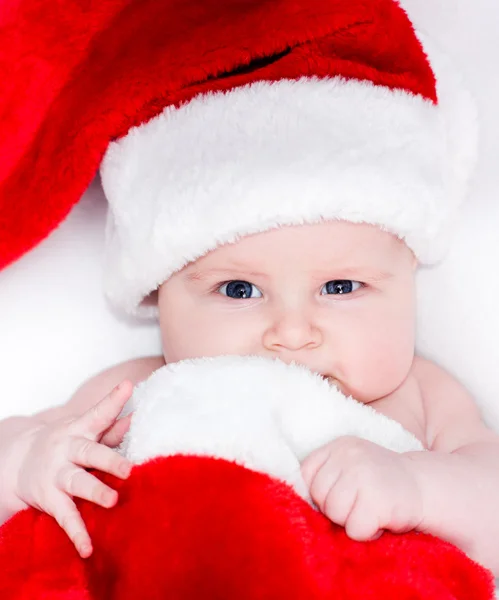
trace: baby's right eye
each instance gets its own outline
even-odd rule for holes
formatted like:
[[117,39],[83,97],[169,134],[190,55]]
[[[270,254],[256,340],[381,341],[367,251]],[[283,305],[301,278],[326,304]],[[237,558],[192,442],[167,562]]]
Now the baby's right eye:
[[261,291],[254,285],[248,282],[236,280],[223,284],[218,290],[220,294],[236,299],[259,298],[263,296],[262,295]]

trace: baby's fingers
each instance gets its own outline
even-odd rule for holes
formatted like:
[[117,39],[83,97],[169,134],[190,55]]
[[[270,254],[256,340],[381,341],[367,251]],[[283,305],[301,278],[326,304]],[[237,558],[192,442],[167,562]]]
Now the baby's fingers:
[[327,446],[323,446],[313,452],[305,458],[301,464],[301,470],[302,476],[306,484],[310,488],[319,471],[323,468],[329,457],[329,450]]
[[355,501],[345,524],[346,532],[349,538],[358,541],[367,541],[377,539],[379,531],[382,531],[380,521],[378,508],[371,498],[366,501],[365,492],[359,491],[356,496]]
[[69,461],[82,467],[91,468],[114,475],[119,478],[125,479],[129,476],[132,466],[128,460],[110,448],[100,443],[89,440],[85,438],[74,438],[70,441],[69,450]]
[[105,432],[100,441],[100,443],[113,448],[117,447],[122,441],[130,426],[130,424],[133,413],[131,413],[124,417],[117,419],[113,425]]
[[105,484],[93,475],[82,469],[73,465],[70,465],[59,472],[56,483],[59,488],[71,496],[84,499],[99,505],[105,508],[110,508],[116,504],[118,497],[117,492]]
[[116,387],[100,401],[74,422],[76,432],[86,436],[91,436],[92,439],[99,439],[105,431],[113,425],[126,403],[131,397],[133,390],[133,386],[131,382],[126,380]]
[[52,515],[60,526],[66,533],[82,558],[88,558],[92,553],[92,545],[90,537],[82,518],[74,502],[67,495],[62,492],[57,491],[54,495],[51,505],[45,509],[47,513]]

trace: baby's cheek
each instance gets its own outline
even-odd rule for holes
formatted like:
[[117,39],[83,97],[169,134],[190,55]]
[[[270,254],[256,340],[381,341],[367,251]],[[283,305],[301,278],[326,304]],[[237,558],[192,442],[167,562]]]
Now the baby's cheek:
[[358,400],[364,402],[370,402],[383,397],[393,392],[401,385],[408,375],[412,365],[414,356],[414,345],[409,334],[406,339],[400,337],[394,332],[392,337],[383,335],[373,342],[360,344],[357,348],[351,348],[348,359],[343,366],[346,392]]
[[162,334],[164,357],[167,362],[174,362],[190,358],[208,357],[226,354],[242,355],[254,353],[254,349],[250,346],[254,328],[246,327],[244,321],[233,322],[225,315],[211,314],[207,316],[202,314],[198,311],[183,318],[177,312],[176,319],[163,319]]

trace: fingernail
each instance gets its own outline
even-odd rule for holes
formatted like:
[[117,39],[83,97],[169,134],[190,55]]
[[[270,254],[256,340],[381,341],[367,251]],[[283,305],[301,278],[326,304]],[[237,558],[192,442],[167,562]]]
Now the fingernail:
[[110,507],[114,505],[117,499],[117,492],[113,491],[105,491],[103,494],[103,503],[106,507]]
[[80,545],[79,550],[80,555],[84,558],[86,558],[90,556],[92,552],[92,548],[91,545],[87,544],[84,544]]

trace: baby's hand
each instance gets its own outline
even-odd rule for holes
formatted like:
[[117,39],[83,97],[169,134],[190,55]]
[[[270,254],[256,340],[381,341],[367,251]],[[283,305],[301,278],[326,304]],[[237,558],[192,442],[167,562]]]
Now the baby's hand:
[[132,392],[132,382],[125,381],[98,403],[81,416],[61,419],[27,431],[17,447],[22,450],[24,458],[19,464],[15,487],[15,491],[21,507],[32,506],[53,516],[68,535],[83,558],[88,557],[92,552],[91,540],[73,498],[77,497],[85,499],[104,507],[112,507],[117,501],[117,492],[106,485],[85,469],[92,468],[126,479],[130,473],[131,463],[110,448],[119,444],[129,426],[130,416],[118,420],[119,414]]
[[423,520],[423,510],[421,493],[411,469],[411,464],[404,455],[392,451],[360,438],[345,436],[337,439],[309,455],[302,464],[302,473],[313,500],[325,515],[335,523],[345,527],[347,535],[354,540],[363,541],[375,539],[380,536],[385,529],[397,533],[409,531],[416,528]]

